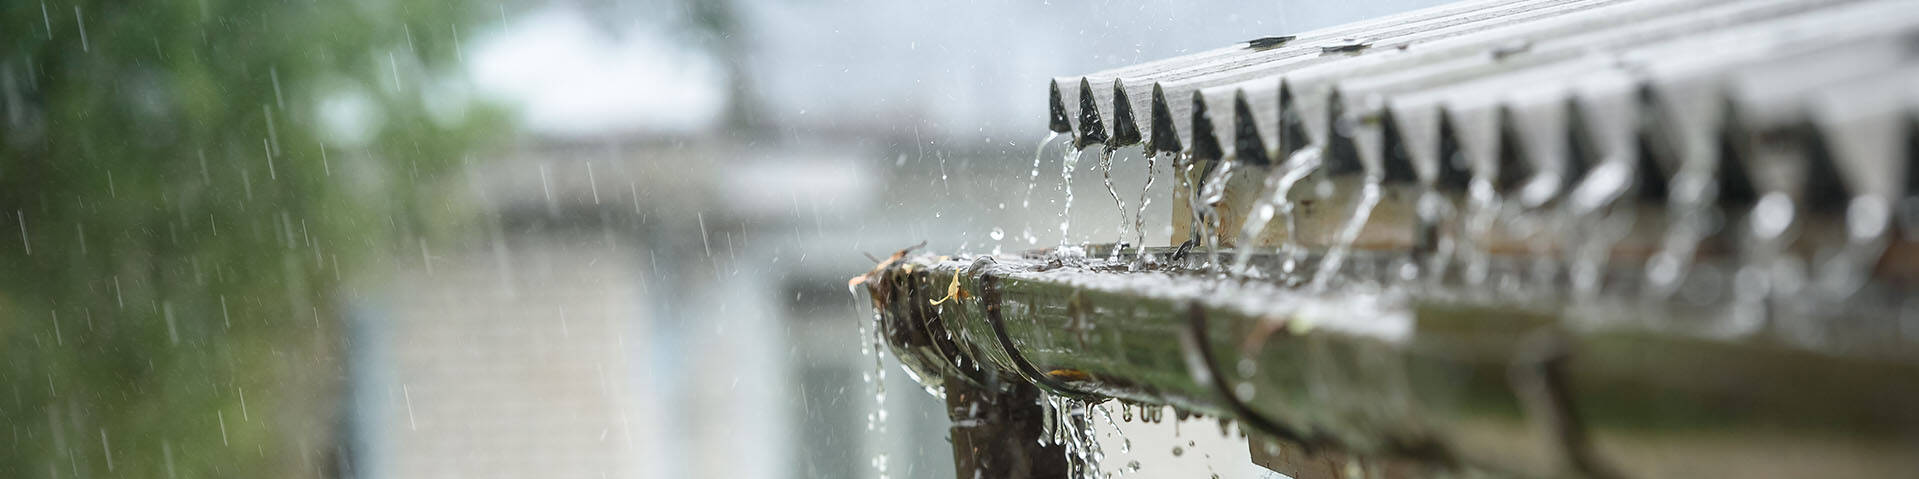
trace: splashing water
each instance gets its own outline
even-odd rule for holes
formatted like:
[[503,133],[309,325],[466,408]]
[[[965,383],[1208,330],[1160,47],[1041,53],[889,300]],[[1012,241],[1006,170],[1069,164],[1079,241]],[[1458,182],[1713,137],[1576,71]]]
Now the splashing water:
[[1126,215],[1126,207],[1112,181],[1112,174],[1113,158],[1117,148],[1107,147],[1102,149],[1099,165],[1102,174],[1104,185],[1115,202],[1119,218],[1118,226],[1116,230],[1118,237],[1108,258],[1116,261],[1120,252],[1120,247],[1125,241],[1127,220]]
[[1327,252],[1313,280],[1315,289],[1324,289],[1338,273],[1345,258],[1350,252],[1374,209],[1380,201],[1380,177],[1369,175],[1361,189],[1359,201],[1347,223],[1343,227],[1333,246]]
[[1195,176],[1196,165],[1189,154],[1181,153],[1175,156],[1174,166],[1179,186],[1185,186],[1188,193],[1185,197],[1189,213],[1189,238],[1185,241],[1194,242],[1200,240],[1203,221],[1201,217],[1202,209],[1200,205],[1198,186]]
[[1297,233],[1292,214],[1295,205],[1288,199],[1293,186],[1317,170],[1321,163],[1318,147],[1309,147],[1294,153],[1281,174],[1268,177],[1256,204],[1242,225],[1232,270],[1243,274],[1247,272],[1253,250],[1252,246],[1277,213],[1284,214],[1282,223],[1288,229],[1279,252],[1290,253],[1296,244]]
[[1109,408],[1104,403],[1093,406],[1095,410],[1100,413],[1100,417],[1116,432],[1118,432],[1120,436],[1124,436],[1124,432],[1117,421],[1115,421]]
[[1790,197],[1782,193],[1764,193],[1748,214],[1746,237],[1748,257],[1738,273],[1735,300],[1741,303],[1737,306],[1752,312],[1746,317],[1763,320],[1771,314],[1767,300],[1770,297],[1792,295],[1803,280],[1801,268],[1787,251],[1794,226],[1800,221],[1798,209]]
[[1875,262],[1882,257],[1892,231],[1891,221],[1894,207],[1880,198],[1872,196],[1860,196],[1852,200],[1847,209],[1847,242],[1835,255],[1820,266],[1818,281],[1824,292],[1837,298],[1844,298],[1855,293],[1869,281]]
[[[1296,264],[1305,258],[1305,247],[1299,240],[1299,228],[1297,223],[1296,204],[1288,201],[1280,204],[1281,208],[1277,211],[1281,224],[1287,229],[1287,234],[1280,238],[1280,244],[1276,250],[1281,256],[1280,273],[1290,275],[1295,273]],[[1314,145],[1294,154],[1295,156],[1304,155],[1297,160],[1304,164],[1310,162],[1312,170],[1316,170],[1322,163],[1322,149]],[[1277,198],[1283,199],[1290,194],[1291,185],[1285,185],[1289,191],[1280,194]]]
[[1452,259],[1457,239],[1451,224],[1455,215],[1453,202],[1429,184],[1422,185],[1415,211],[1418,233],[1423,239],[1426,248],[1414,257],[1415,262],[1411,269],[1402,269],[1402,279],[1411,280],[1421,274],[1433,281],[1443,277]]
[[1459,254],[1465,261],[1463,274],[1467,283],[1476,286],[1484,284],[1489,276],[1491,263],[1491,254],[1484,242],[1492,230],[1498,218],[1502,201],[1499,194],[1495,191],[1489,179],[1476,177],[1471,182],[1465,219],[1465,234],[1459,236]]
[[1062,179],[1061,186],[1065,194],[1063,206],[1060,215],[1061,220],[1060,224],[1061,236],[1060,247],[1071,245],[1069,230],[1070,226],[1070,212],[1074,198],[1071,185],[1073,172],[1084,149],[1076,148],[1069,151],[1064,157],[1061,172]]
[[1571,245],[1569,276],[1572,289],[1578,298],[1591,298],[1598,294],[1603,284],[1605,267],[1609,263],[1611,250],[1630,230],[1635,212],[1631,201],[1619,205],[1618,200],[1630,189],[1634,181],[1633,173],[1626,162],[1605,162],[1591,170],[1570,195],[1569,212],[1571,227],[1561,229],[1564,243]]
[[1200,218],[1199,229],[1207,244],[1208,266],[1217,270],[1220,264],[1218,252],[1220,245],[1219,237],[1213,230],[1217,222],[1217,214],[1216,205],[1224,200],[1228,183],[1235,171],[1236,161],[1221,161],[1218,165],[1207,177],[1203,183],[1194,214],[1196,218]]
[[1582,298],[1589,298],[1599,295],[1603,286],[1606,267],[1610,262],[1612,249],[1631,232],[1636,210],[1630,203],[1617,205],[1610,209],[1598,212],[1589,217],[1575,217],[1573,223],[1578,227],[1566,229],[1568,234],[1578,235],[1568,239],[1573,246],[1570,260],[1569,277],[1575,295]]
[[1076,479],[1101,479],[1100,465],[1105,456],[1088,413],[1089,406],[1085,401],[1046,394],[1042,394],[1041,405],[1045,412],[1043,435],[1039,440],[1042,445],[1061,445],[1069,468],[1068,477]]
[[1145,244],[1144,215],[1152,200],[1148,195],[1154,183],[1156,162],[1161,153],[1153,151],[1148,147],[1144,147],[1147,161],[1147,173],[1134,218],[1136,257],[1136,262],[1143,263],[1146,257],[1144,248]]
[[1647,294],[1657,297],[1665,297],[1677,292],[1681,283],[1688,274],[1699,245],[1713,227],[1714,212],[1711,201],[1717,190],[1716,183],[1710,175],[1688,170],[1683,170],[1673,178],[1668,210],[1672,212],[1660,249],[1646,263]]
[[[1125,433],[1113,416],[1106,404],[1102,403],[1092,407],[1113,431],[1108,433],[1109,438],[1117,437],[1121,442],[1120,449],[1121,454],[1130,452],[1130,439],[1125,437]],[[1103,462],[1104,458],[1103,450],[1098,455],[1097,459]],[[1101,448],[1100,443],[1095,441],[1091,444],[1096,448]],[[1099,471],[1097,465],[1091,469],[1094,471]],[[1091,431],[1091,425],[1089,422],[1088,426],[1089,434]]]
[[1554,249],[1553,232],[1567,229],[1565,225],[1569,218],[1556,209],[1538,210],[1522,206],[1518,210],[1521,217],[1504,222],[1509,229],[1517,230],[1519,235],[1527,238],[1526,247],[1532,260],[1530,266],[1531,281],[1523,284],[1534,285],[1549,285],[1556,284],[1561,266],[1559,259],[1551,253]]

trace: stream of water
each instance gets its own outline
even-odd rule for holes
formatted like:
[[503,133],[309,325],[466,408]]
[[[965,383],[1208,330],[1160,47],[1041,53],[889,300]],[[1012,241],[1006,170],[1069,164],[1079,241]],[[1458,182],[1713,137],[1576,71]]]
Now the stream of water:
[[1136,257],[1135,267],[1142,266],[1144,261],[1151,256],[1145,255],[1145,215],[1151,203],[1151,198],[1149,194],[1154,183],[1156,164],[1161,152],[1152,151],[1150,147],[1144,147],[1146,154],[1146,177],[1141,192],[1134,218]]
[[1280,253],[1291,253],[1296,242],[1297,232],[1293,217],[1294,205],[1289,199],[1293,186],[1319,169],[1321,148],[1309,147],[1299,150],[1290,157],[1278,174],[1269,176],[1248,217],[1242,225],[1232,270],[1241,274],[1248,273],[1249,264],[1256,242],[1276,214],[1281,215],[1282,224],[1288,229],[1279,249]]
[[1098,166],[1102,173],[1103,182],[1109,194],[1115,202],[1118,215],[1118,221],[1116,231],[1117,238],[1109,255],[1109,260],[1117,260],[1120,254],[1121,246],[1125,244],[1125,239],[1127,227],[1126,206],[1113,182],[1112,175],[1113,161],[1117,147],[1103,147]]
[[1217,166],[1201,184],[1201,189],[1194,211],[1194,217],[1199,220],[1197,231],[1206,243],[1208,260],[1207,267],[1216,270],[1220,268],[1218,251],[1221,243],[1215,230],[1218,224],[1217,205],[1223,201],[1227,192],[1227,184],[1235,173],[1237,161],[1219,161]]
[[1061,239],[1059,245],[1063,248],[1072,245],[1070,233],[1070,213],[1074,198],[1072,187],[1072,177],[1078,161],[1084,150],[1083,148],[1075,148],[1068,151],[1064,157],[1061,169],[1061,180],[1060,187],[1064,194],[1064,200],[1060,215],[1060,227]]

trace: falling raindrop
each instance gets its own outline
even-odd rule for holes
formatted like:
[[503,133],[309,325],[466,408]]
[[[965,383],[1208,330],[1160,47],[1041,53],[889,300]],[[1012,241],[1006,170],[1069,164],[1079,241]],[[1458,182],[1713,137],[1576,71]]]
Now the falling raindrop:
[[28,256],[32,255],[31,242],[28,236],[27,228],[23,210],[16,209],[16,215],[17,221],[20,231],[24,254]]
[[712,258],[711,244],[710,243],[708,230],[703,218],[703,212],[696,212],[696,220],[700,229],[702,243],[705,253],[708,258]]
[[74,7],[75,18],[84,52],[90,52],[90,46],[83,14],[80,6],[76,5]]

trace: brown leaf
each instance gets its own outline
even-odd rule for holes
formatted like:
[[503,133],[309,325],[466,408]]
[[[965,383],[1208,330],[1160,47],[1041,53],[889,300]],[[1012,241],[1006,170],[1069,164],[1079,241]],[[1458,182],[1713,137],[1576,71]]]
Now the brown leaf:
[[928,301],[933,305],[939,305],[946,301],[961,297],[962,293],[959,280],[959,274],[955,273],[953,278],[947,289],[947,294],[944,298]]
[[848,284],[849,288],[862,284],[876,277],[887,268],[903,259],[913,250],[925,246],[927,242],[923,241],[921,243],[897,251],[887,259],[879,262],[873,269],[868,272],[849,279]]

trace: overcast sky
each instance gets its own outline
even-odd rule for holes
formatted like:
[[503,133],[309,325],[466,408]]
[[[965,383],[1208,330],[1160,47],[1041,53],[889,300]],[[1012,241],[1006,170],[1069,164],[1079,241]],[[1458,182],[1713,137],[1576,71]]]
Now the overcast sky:
[[[1285,0],[1275,2],[1149,0],[1135,2],[1037,2],[1028,0],[984,0],[971,2],[804,1],[743,0],[740,6],[754,82],[776,124],[834,127],[844,123],[911,121],[926,133],[948,137],[1036,134],[1044,130],[1045,79],[1210,49],[1261,36],[1287,34],[1442,3],[1436,0]],[[713,127],[725,102],[724,72],[716,58],[687,45],[671,34],[668,26],[642,13],[631,19],[596,18],[609,12],[644,12],[646,9],[587,10],[564,1],[509,17],[506,26],[479,40],[467,69],[482,92],[518,105],[528,126],[539,133],[566,137],[616,132],[689,133]]]

